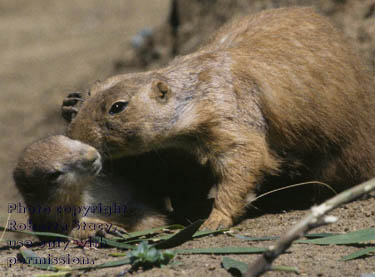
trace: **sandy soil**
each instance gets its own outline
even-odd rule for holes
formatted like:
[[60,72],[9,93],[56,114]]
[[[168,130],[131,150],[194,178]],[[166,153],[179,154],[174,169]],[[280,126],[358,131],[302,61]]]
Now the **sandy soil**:
[[[276,260],[275,265],[279,265],[296,267],[302,276],[358,276],[365,273],[375,273],[375,257],[371,256],[367,258],[343,262],[339,259],[362,248],[372,246],[368,244],[349,246],[337,246],[331,245],[321,246],[298,244],[294,244],[286,253]],[[174,259],[179,265],[162,268],[156,268],[144,272],[140,271],[131,275],[140,276],[228,276],[229,274],[221,267],[222,257],[227,256],[234,259],[251,264],[256,259],[257,255],[192,255],[180,254]],[[296,210],[287,212],[283,210],[273,214],[265,214],[259,217],[245,220],[240,224],[232,229],[233,233],[255,237],[272,236],[278,236],[284,233],[305,215],[307,211]],[[375,228],[375,200],[373,196],[371,199],[356,201],[336,210],[331,214],[339,217],[339,221],[335,224],[314,230],[314,233],[326,232],[339,233],[353,231],[370,227]],[[88,247],[83,249],[70,245],[65,251],[62,246],[46,250],[39,247],[32,247],[33,251],[43,258],[49,255],[56,257],[65,256],[69,254],[73,257],[87,257],[94,260],[95,264],[111,261],[118,258],[108,257],[109,253],[122,252],[115,249],[101,248],[97,249]],[[242,240],[223,234],[217,236],[205,237],[190,241],[179,247],[180,249],[235,246],[240,247],[268,247],[273,242],[254,242]],[[17,264],[10,267],[6,266],[10,259],[16,256],[20,250],[0,248],[1,255],[0,260],[0,270],[7,276],[32,276],[37,273],[44,272],[22,264]],[[113,268],[96,270],[84,273],[73,272],[73,276],[113,276],[125,276],[120,274],[130,268],[129,266],[122,266]],[[294,273],[268,272],[263,276],[290,276]]]
[[[58,0],[42,1],[14,0],[0,2],[0,100],[2,104],[0,111],[0,182],[2,191],[0,205],[0,224],[4,225],[7,215],[7,204],[22,201],[12,182],[11,171],[21,150],[29,143],[48,134],[62,132],[65,125],[60,116],[60,104],[65,95],[69,92],[86,88],[97,79],[104,79],[118,71],[116,64],[132,54],[129,41],[141,28],[158,26],[166,22],[169,6],[169,0],[141,0],[105,1],[92,0],[86,1]],[[359,246],[316,246],[294,245],[287,253],[277,260],[276,265],[296,266],[304,276],[358,276],[363,273],[375,273],[375,256],[348,262],[339,262],[340,257],[358,250]],[[345,34],[357,44],[359,49],[367,59],[369,65],[375,66],[375,41],[372,35],[375,31],[375,16],[369,5],[355,5],[355,0],[344,6],[347,1],[317,1],[325,13],[330,15],[337,26],[343,29]],[[222,255],[179,255],[176,260],[181,263],[173,268],[155,269],[135,274],[141,276],[227,276],[228,274],[220,265]],[[238,234],[254,236],[272,236],[282,234],[302,217],[307,212],[298,210],[286,212],[280,209],[273,213],[265,212],[258,216],[244,221],[233,229]],[[363,228],[375,227],[375,197],[351,203],[333,213],[341,218],[338,223],[328,227],[320,228],[315,232],[342,232],[353,231]],[[192,20],[190,26],[185,26],[181,34],[187,38],[182,40],[181,53],[196,48],[210,30],[208,22],[215,23],[225,15],[227,20],[231,6],[227,13],[221,8],[214,19],[200,14],[201,18]],[[46,251],[33,246],[36,253],[42,256],[51,255],[62,255],[87,256],[95,259],[95,263],[101,263],[111,259],[106,254],[118,251],[114,249],[79,249],[71,246],[66,250],[59,248]],[[223,235],[213,237],[206,237],[184,244],[181,248],[220,246],[268,246],[269,242],[252,243]],[[0,248],[1,276],[30,276],[42,272],[23,265],[17,265],[10,268],[6,265],[8,257],[14,257],[19,250]],[[83,276],[112,276],[123,272],[127,266],[117,268],[100,270],[83,274]],[[255,260],[256,255],[230,255],[230,257],[249,263]],[[258,9],[272,6],[266,4],[274,1],[254,1],[254,6]],[[291,274],[270,272],[264,276],[288,276]],[[192,36],[197,25],[203,26],[201,32],[197,32],[197,36]],[[26,220],[25,216],[12,214],[13,219]],[[0,247],[6,245],[4,241],[14,237],[7,233]],[[230,12],[240,12],[238,7]],[[121,68],[127,71],[133,68]],[[369,3],[374,1],[362,1]]]

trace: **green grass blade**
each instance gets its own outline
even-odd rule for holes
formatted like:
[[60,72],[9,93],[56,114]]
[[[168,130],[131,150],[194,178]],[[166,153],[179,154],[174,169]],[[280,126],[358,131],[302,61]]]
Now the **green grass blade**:
[[234,276],[241,276],[245,274],[247,272],[248,266],[246,263],[232,259],[228,257],[224,257],[221,262],[221,264],[224,268],[225,269]]
[[333,233],[312,233],[310,234],[305,234],[304,237],[309,238],[321,238],[333,236],[339,235],[341,234]]
[[364,256],[373,255],[375,254],[375,247],[367,247],[369,248],[362,249],[346,256],[342,257],[340,260],[342,261],[346,261],[362,257]]
[[34,275],[34,277],[61,277],[70,276],[71,274],[71,272],[53,272],[55,273],[39,274]]
[[105,268],[114,267],[130,264],[131,262],[129,258],[124,258],[120,259],[104,263],[96,265],[81,267],[74,268],[74,269],[81,270],[88,270]]
[[[242,240],[253,241],[268,241],[275,240],[279,238],[278,236],[271,236],[257,237],[253,237],[235,234],[232,236]],[[333,236],[338,234],[330,233],[316,233],[314,234],[309,234],[305,235],[305,237],[310,238],[320,238]]]
[[6,232],[10,232],[19,233],[30,235],[41,236],[55,237],[69,239],[69,240],[73,240],[75,238],[65,235],[56,233],[48,232],[38,232],[28,231],[10,230],[0,226],[0,231],[2,231],[6,230]]
[[204,248],[184,249],[177,249],[176,251],[177,253],[194,254],[249,254],[262,253],[267,250],[267,248],[249,247],[222,247],[218,248]]
[[96,265],[95,268],[102,268],[115,267],[124,265],[132,263],[131,262],[129,258],[124,258],[122,259],[121,259],[104,263],[102,264]]
[[[137,243],[143,241],[159,242],[169,239],[173,236],[175,235],[173,234],[169,234],[165,235],[158,236],[142,239],[138,239],[127,241],[129,243]],[[219,229],[221,230],[217,230],[209,231],[211,230],[203,231],[199,231],[195,233],[192,237],[193,239],[202,237],[214,234],[219,234],[224,232],[228,230],[229,229]]]
[[103,237],[94,237],[94,240],[99,243],[100,243],[101,246],[106,246],[115,247],[121,249],[127,249],[127,250],[131,249],[135,249],[136,247],[136,246],[128,244],[129,243],[120,242]]
[[175,247],[180,245],[192,239],[194,237],[193,236],[200,227],[203,224],[204,220],[198,220],[196,221],[168,239],[159,243],[158,243],[153,246],[157,249],[167,249]]
[[37,255],[31,250],[24,247],[21,247],[20,251],[22,256],[25,260],[28,265],[35,267],[42,270],[54,271],[58,271],[58,270],[54,265],[50,264],[44,263],[46,258],[39,257],[38,255]]
[[224,232],[230,230],[228,229],[220,229],[218,230],[210,230],[200,231],[196,232],[193,236],[193,238],[198,238],[210,235],[214,235],[224,233]]
[[134,245],[133,244],[139,243],[143,241],[154,242],[160,242],[164,240],[166,240],[173,236],[175,234],[167,234],[169,235],[155,236],[156,237],[141,238],[129,240],[126,240],[126,243]]
[[179,224],[176,224],[172,225],[166,226],[145,230],[129,233],[123,236],[124,239],[128,240],[143,236],[150,235],[154,234],[155,233],[164,229],[168,229],[172,230],[177,229],[183,229],[184,227],[184,226]]
[[297,239],[296,243],[317,244],[320,245],[341,244],[341,245],[346,244],[353,244],[375,240],[375,228],[367,228],[369,229],[365,229],[352,232],[346,234],[336,235],[318,239],[298,240]]
[[273,271],[292,272],[290,273],[293,273],[300,274],[299,270],[297,268],[288,266],[276,266],[272,265],[270,270]]

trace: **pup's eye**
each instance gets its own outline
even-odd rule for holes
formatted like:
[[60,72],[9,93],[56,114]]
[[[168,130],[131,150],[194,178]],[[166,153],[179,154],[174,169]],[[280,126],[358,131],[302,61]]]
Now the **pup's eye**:
[[121,101],[114,103],[111,107],[109,111],[109,115],[110,113],[111,115],[119,113],[125,110],[128,105],[128,102],[124,101]]
[[63,173],[60,171],[56,171],[52,172],[48,174],[47,174],[46,178],[47,176],[48,181],[56,181]]

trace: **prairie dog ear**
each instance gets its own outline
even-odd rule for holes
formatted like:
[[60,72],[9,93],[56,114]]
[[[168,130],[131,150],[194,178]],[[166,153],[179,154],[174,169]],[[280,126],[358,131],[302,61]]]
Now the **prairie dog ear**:
[[151,97],[154,98],[161,103],[167,103],[171,95],[171,90],[167,83],[163,81],[157,80],[156,80],[152,82],[151,89]]

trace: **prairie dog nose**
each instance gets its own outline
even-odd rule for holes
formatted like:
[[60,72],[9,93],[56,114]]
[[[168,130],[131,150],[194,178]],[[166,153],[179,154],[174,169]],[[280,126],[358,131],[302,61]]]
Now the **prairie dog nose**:
[[94,148],[90,147],[85,153],[82,158],[82,159],[81,163],[84,168],[85,166],[86,170],[88,170],[96,174],[98,174],[101,170],[102,166],[101,157],[97,150]]
[[86,152],[83,157],[85,162],[85,163],[89,164],[93,164],[94,163],[98,160],[101,161],[101,157],[97,150],[95,148],[91,147],[86,151]]

